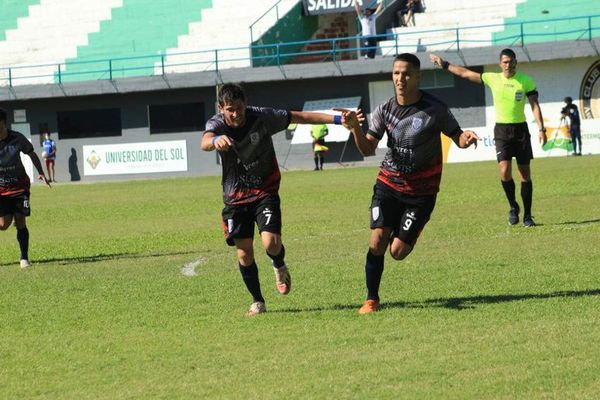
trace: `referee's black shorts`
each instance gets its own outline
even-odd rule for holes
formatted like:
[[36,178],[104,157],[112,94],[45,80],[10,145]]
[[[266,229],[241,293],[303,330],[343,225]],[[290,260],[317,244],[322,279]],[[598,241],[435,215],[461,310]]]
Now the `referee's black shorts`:
[[514,157],[519,165],[528,165],[533,157],[531,142],[531,138],[526,121],[521,123],[496,123],[494,130],[494,137],[497,157],[497,161],[510,161]]

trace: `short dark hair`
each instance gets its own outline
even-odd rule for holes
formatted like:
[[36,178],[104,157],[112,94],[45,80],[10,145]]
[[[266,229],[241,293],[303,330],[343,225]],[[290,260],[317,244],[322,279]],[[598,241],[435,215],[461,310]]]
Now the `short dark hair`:
[[394,58],[394,63],[398,61],[402,61],[407,62],[412,65],[412,66],[418,70],[420,70],[420,59],[413,54],[409,53],[403,53],[398,55]]
[[7,120],[7,113],[5,109],[0,108],[0,121],[4,121],[6,124]]
[[569,96],[568,96],[564,98],[564,102],[566,103],[570,103],[568,104],[572,103],[572,98]]
[[228,83],[221,86],[219,90],[218,98],[218,102],[221,107],[227,103],[231,103],[236,100],[240,100],[246,103],[246,95],[243,88],[240,85],[232,83]]
[[514,51],[509,48],[505,48],[500,52],[499,59],[503,58],[501,57],[503,56],[507,56],[511,58],[516,61],[516,55]]

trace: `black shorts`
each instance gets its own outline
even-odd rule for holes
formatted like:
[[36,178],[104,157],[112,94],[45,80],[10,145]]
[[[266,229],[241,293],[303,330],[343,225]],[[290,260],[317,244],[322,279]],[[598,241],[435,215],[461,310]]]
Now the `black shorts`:
[[222,212],[223,228],[227,244],[231,246],[235,245],[233,239],[245,239],[254,237],[254,224],[258,225],[259,233],[264,231],[277,234],[281,234],[281,218],[280,199],[278,195],[272,195],[251,203],[236,205],[226,205]]
[[30,192],[25,192],[18,195],[12,196],[0,196],[0,217],[3,217],[7,215],[12,215],[19,214],[25,216],[30,216]]
[[389,188],[380,182],[377,182],[373,189],[374,191],[370,208],[371,212],[370,229],[389,227],[393,229],[393,235],[413,247],[426,224],[429,220],[435,205],[437,195],[420,196],[418,197],[404,195]]
[[497,161],[511,161],[514,156],[518,165],[529,165],[533,155],[531,143],[531,137],[526,122],[521,123],[509,124],[497,123],[494,128],[494,137],[497,157]]

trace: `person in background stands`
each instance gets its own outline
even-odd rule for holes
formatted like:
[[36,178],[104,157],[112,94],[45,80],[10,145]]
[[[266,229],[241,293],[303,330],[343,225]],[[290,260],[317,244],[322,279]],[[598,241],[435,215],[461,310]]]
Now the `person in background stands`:
[[361,52],[364,56],[365,59],[369,58],[373,59],[375,57],[377,44],[376,36],[376,23],[375,25],[376,15],[384,8],[383,1],[380,1],[375,9],[367,7],[363,13],[359,7],[358,0],[354,0],[354,4],[357,15],[361,25],[361,41],[362,47]]

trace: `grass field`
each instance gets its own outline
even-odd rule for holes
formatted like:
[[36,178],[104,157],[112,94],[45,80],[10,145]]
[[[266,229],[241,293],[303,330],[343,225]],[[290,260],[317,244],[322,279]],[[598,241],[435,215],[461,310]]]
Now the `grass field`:
[[533,163],[535,229],[507,225],[507,209],[494,162],[446,165],[436,209],[411,256],[399,263],[387,256],[381,291],[383,311],[362,317],[356,313],[365,296],[364,261],[369,235],[367,212],[377,167],[284,173],[281,189],[287,261],[293,276],[293,291],[286,297],[277,294],[269,261],[262,249],[256,252],[268,313],[251,319],[243,316],[251,301],[239,276],[234,251],[225,245],[220,226],[220,177],[88,184],[60,184],[50,190],[37,184],[32,190],[32,216],[30,220],[32,269],[20,270],[14,228],[0,234],[0,399],[340,399],[415,399],[505,399],[514,398],[597,399],[600,387],[600,156],[538,159]]

